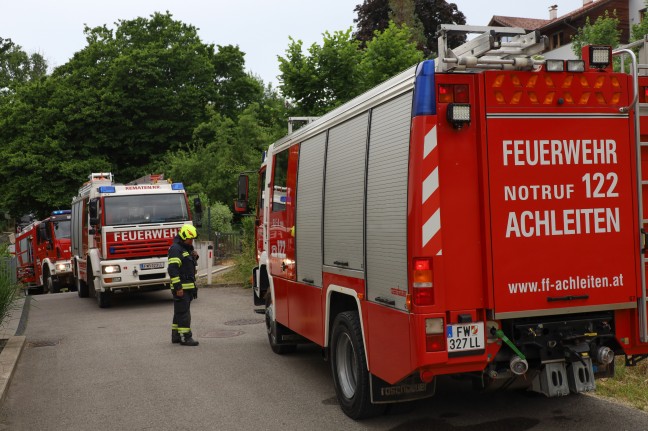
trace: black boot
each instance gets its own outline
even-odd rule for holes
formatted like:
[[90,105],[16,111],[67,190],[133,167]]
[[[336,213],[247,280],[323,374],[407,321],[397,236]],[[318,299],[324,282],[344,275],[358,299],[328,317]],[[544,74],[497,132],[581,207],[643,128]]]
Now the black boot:
[[172,343],[179,343],[181,342],[181,338],[176,328],[173,330],[172,331],[172,335],[171,339]]
[[180,339],[180,344],[184,346],[198,346],[199,342],[194,340],[191,335],[187,334],[180,334],[181,340]]

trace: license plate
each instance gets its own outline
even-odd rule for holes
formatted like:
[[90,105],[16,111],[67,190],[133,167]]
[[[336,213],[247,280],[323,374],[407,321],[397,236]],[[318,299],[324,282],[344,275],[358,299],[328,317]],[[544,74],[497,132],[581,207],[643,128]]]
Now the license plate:
[[142,270],[157,269],[164,268],[164,263],[162,262],[157,262],[155,263],[144,263],[140,264],[140,269]]
[[475,350],[483,350],[485,347],[484,326],[484,322],[470,322],[472,323],[458,324],[453,324],[447,325],[447,338],[448,352],[461,352]]

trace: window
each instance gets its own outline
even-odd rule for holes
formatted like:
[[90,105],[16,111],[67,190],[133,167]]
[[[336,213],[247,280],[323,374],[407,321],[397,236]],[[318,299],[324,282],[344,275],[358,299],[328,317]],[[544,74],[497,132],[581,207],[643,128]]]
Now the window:
[[289,153],[287,150],[280,153],[275,156],[275,162],[273,176],[272,210],[273,211],[284,211],[285,209],[287,193],[287,182],[288,160]]
[[184,194],[177,193],[171,194],[127,195],[106,197],[104,205],[105,219],[108,226],[131,224],[159,223],[183,221],[189,220],[189,217]]

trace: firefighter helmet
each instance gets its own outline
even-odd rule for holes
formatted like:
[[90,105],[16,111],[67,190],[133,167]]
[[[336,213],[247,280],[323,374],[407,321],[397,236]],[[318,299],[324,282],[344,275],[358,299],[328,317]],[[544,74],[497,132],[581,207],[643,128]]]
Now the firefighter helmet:
[[198,236],[196,228],[192,225],[187,224],[183,225],[179,232],[179,235],[182,240],[193,239],[197,237]]

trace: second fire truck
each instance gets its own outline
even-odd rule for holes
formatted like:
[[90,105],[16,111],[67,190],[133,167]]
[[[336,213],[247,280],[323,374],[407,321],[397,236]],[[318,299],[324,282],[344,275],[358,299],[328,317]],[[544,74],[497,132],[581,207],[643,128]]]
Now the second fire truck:
[[[583,49],[583,60],[536,59],[548,47],[544,36],[513,28],[444,25],[440,30],[439,59],[424,61],[270,145],[260,171],[257,213],[257,266],[253,272],[255,304],[265,304],[268,339],[275,353],[290,353],[301,340],[318,344],[329,359],[339,404],[348,417],[363,418],[380,412],[384,404],[432,396],[437,375],[467,375],[482,389],[525,388],[551,397],[594,390],[596,377],[613,376],[615,355],[624,355],[631,366],[648,355],[645,265],[646,182],[642,178],[648,144],[641,144],[636,62],[632,74],[613,72],[611,47],[589,46]],[[478,33],[477,37],[454,50],[446,46],[449,33]],[[246,179],[242,177],[237,207],[246,208]],[[623,50],[618,53],[634,60],[632,51]]]
[[[170,281],[167,272],[167,255],[168,249],[181,226],[186,223],[191,223],[191,215],[186,193],[182,183],[169,183],[160,175],[150,175],[126,184],[115,183],[112,173],[92,173],[72,202],[72,264],[75,282],[80,297],[95,296],[100,308],[110,307],[113,294],[137,290],[149,290],[167,288]],[[200,210],[200,203],[196,202],[196,213]]]
[[56,293],[63,289],[68,289],[74,287],[70,261],[70,210],[56,210],[49,217],[41,221],[35,221],[25,227],[15,235],[15,252],[17,259],[17,278],[28,289],[37,289],[44,293]]

